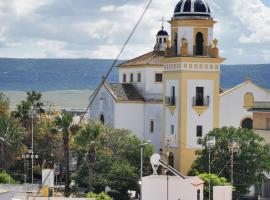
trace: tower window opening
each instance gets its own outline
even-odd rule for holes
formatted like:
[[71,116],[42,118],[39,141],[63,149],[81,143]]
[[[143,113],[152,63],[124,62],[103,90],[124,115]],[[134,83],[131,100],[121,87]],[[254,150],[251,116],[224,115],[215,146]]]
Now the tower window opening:
[[156,73],[155,76],[155,82],[162,82],[163,79],[162,74],[163,73]]
[[164,37],[164,43],[168,42],[167,41],[166,37],[165,39]]
[[154,131],[154,121],[152,119],[150,122],[150,132],[153,133]]
[[137,76],[137,82],[141,82],[141,73],[138,73]]
[[130,82],[132,83],[134,80],[134,75],[132,74],[130,74]]
[[175,134],[174,125],[171,125],[171,132],[170,130],[172,136],[173,135]]
[[202,137],[203,135],[203,126],[199,125],[198,127],[197,125],[196,136],[198,137]]
[[123,74],[123,83],[126,83],[126,74]]
[[178,45],[178,37],[177,33],[175,33],[174,38],[173,51],[175,57],[177,55]]
[[196,93],[195,106],[204,106],[204,88],[202,87],[196,87]]
[[202,56],[204,52],[203,53],[204,47],[204,37],[202,33],[200,32],[199,31],[196,35],[196,55],[201,56]]
[[247,118],[243,120],[241,124],[241,127],[247,129],[251,129],[249,130],[253,129],[253,120],[251,118]]
[[162,38],[159,38],[159,43],[162,43]]

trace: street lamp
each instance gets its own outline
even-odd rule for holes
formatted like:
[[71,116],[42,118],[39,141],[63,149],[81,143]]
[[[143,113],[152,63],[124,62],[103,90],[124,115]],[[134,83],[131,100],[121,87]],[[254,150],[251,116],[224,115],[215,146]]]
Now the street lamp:
[[239,143],[235,142],[231,142],[229,145],[229,149],[231,154],[231,183],[232,187],[234,183],[234,179],[233,175],[234,177],[234,171],[233,173],[234,169],[234,153],[235,153],[239,152],[240,148],[240,147]]
[[141,156],[140,158],[141,160],[140,165],[141,163],[140,168],[140,200],[142,200],[142,184],[143,170],[143,154],[144,146],[150,144],[151,142],[152,141],[148,141],[144,143],[142,142],[140,145],[140,149]]
[[[33,160],[35,159],[38,159],[39,157],[37,153],[33,153],[33,152],[30,148],[27,153],[23,154],[22,157],[24,159],[29,159],[29,182],[30,182],[33,184],[33,166],[34,168],[33,164]],[[31,160],[32,160],[32,164],[31,164]],[[31,181],[30,181],[30,177],[31,177]],[[30,169],[30,164],[31,166],[31,167]]]
[[32,169],[31,173],[32,185],[33,183],[33,174],[34,158],[34,143],[33,145],[34,141],[34,116],[36,115],[36,111],[33,107],[29,112],[29,115],[31,115],[31,126],[32,140],[31,144],[32,156],[31,154],[32,162]]
[[209,161],[209,166],[208,171],[209,169],[208,173],[209,171],[209,200],[211,200],[211,182],[210,178],[211,170],[211,148],[215,146],[215,139],[212,137],[208,136],[207,147],[208,147],[208,151],[209,155],[208,153]]

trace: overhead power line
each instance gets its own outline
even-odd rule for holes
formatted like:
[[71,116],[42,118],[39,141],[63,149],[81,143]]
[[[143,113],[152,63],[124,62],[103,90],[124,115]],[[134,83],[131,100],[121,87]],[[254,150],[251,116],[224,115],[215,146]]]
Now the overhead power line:
[[100,83],[91,95],[89,99],[90,101],[86,109],[81,118],[81,120],[84,118],[90,107],[93,101],[97,95],[103,85],[108,78],[111,72],[116,65],[121,55],[125,49],[130,40],[134,34],[134,33],[142,20],[145,14],[149,8],[153,0],[149,0],[149,1],[140,17],[132,30],[117,56],[114,60],[111,66],[107,72],[102,78],[101,82]]

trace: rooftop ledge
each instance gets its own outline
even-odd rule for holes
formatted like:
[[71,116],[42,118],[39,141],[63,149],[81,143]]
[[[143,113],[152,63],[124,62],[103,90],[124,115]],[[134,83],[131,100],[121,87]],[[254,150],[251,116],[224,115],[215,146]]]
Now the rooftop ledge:
[[216,58],[205,56],[178,56],[174,57],[164,57],[159,60],[163,63],[181,62],[190,62],[207,63],[221,63],[225,61],[227,59],[223,58],[219,58],[221,57]]

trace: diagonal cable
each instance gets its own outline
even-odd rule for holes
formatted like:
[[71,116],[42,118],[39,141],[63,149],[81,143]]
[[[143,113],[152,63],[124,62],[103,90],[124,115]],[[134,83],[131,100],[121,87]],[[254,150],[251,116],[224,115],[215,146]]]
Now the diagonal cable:
[[134,33],[142,20],[145,14],[149,8],[153,0],[149,0],[149,1],[143,12],[132,30],[117,56],[113,62],[111,66],[107,72],[102,78],[101,82],[91,95],[89,99],[90,101],[85,111],[82,116],[80,121],[82,121],[89,109],[93,101],[97,95],[103,85],[108,78],[111,72],[116,65],[117,61],[118,63],[119,58],[125,49],[130,40],[134,34]]

